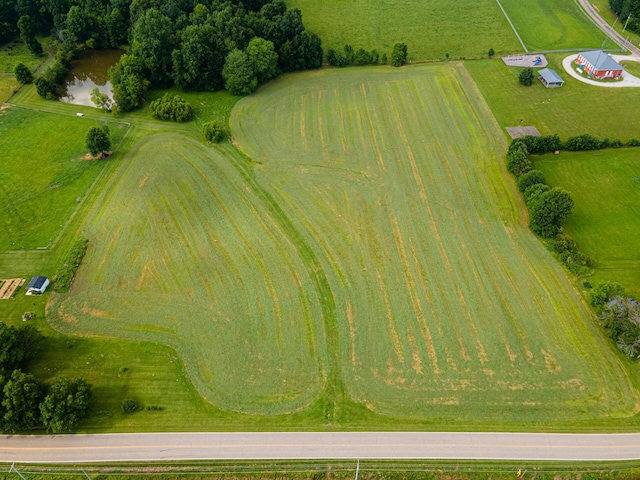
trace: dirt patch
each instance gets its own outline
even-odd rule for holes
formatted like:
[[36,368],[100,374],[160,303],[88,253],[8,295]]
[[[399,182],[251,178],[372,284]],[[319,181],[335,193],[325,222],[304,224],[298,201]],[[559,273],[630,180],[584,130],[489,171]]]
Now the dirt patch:
[[11,105],[6,104],[2,104],[1,106],[0,104],[0,111],[3,111],[7,109],[11,108]]
[[0,299],[11,299],[14,295],[17,290],[25,283],[25,279],[19,278],[0,280]]
[[538,131],[536,127],[532,126],[519,126],[515,127],[506,127],[507,132],[508,132],[512,139],[518,138],[526,136],[541,136],[540,132]]

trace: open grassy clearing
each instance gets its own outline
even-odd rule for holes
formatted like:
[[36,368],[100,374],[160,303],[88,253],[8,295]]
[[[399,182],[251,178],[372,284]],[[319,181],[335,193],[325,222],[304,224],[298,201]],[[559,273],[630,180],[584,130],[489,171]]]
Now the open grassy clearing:
[[626,72],[630,73],[630,74],[635,76],[640,77],[640,62],[630,61],[624,61],[620,63],[624,66]]
[[630,295],[640,298],[640,253],[637,248],[640,235],[640,150],[630,148],[583,153],[564,152],[559,156],[542,156],[535,158],[534,167],[543,171],[550,185],[562,187],[570,191],[575,203],[575,210],[566,223],[566,231],[579,242],[580,249],[597,261],[594,280],[611,280],[621,283]]
[[382,0],[353,0],[346,2],[339,0],[286,0],[287,6],[301,9],[306,27],[321,37],[325,51],[329,48],[340,48],[347,43],[356,48],[377,49],[390,55],[394,42],[405,42],[408,46],[409,60],[444,59],[447,53],[453,58],[465,57],[469,58],[486,56],[489,49],[493,48],[497,55],[517,52],[522,49],[495,0],[480,0],[472,2],[465,0],[432,0],[428,2],[417,0],[405,0],[390,2]]
[[303,259],[297,249],[259,192],[251,191],[243,178],[249,172],[236,170],[225,154],[234,149],[214,150],[181,135],[166,134],[147,137],[128,153],[110,194],[102,200],[84,233],[92,243],[71,295],[56,311],[56,327],[67,332],[82,332],[159,341],[177,349],[194,384],[206,398],[228,409],[277,413],[297,410],[313,402],[321,389],[326,369],[324,334],[318,322],[322,317],[319,303]]
[[565,54],[547,55],[550,68],[554,68],[565,81],[563,88],[549,89],[536,79],[531,87],[520,86],[517,78],[521,69],[508,67],[499,59],[468,62],[464,64],[501,127],[516,126],[520,124],[536,126],[542,134],[558,133],[562,138],[583,133],[590,133],[601,138],[620,139],[624,141],[640,136],[640,118],[637,114],[637,106],[640,102],[640,89],[632,88],[603,88],[585,84],[569,76],[562,67],[561,62]]
[[551,2],[544,0],[500,0],[523,41],[530,51],[538,51],[573,48],[580,49],[600,47],[605,36],[582,11],[573,0],[555,0]]
[[[259,94],[242,100],[232,114],[232,128],[240,145],[254,159],[263,163],[255,171],[320,256],[335,297],[341,374],[348,396],[375,411],[400,416],[425,416],[471,420],[504,419],[535,421],[561,414],[564,419],[632,412],[637,404],[618,389],[628,383],[620,365],[589,318],[590,314],[556,263],[524,226],[501,165],[504,147],[499,130],[463,68],[459,65],[404,69],[392,72],[381,69],[318,72],[304,77],[286,77]],[[605,351],[608,373],[603,375],[603,364],[588,352]],[[609,394],[619,399],[610,404]]]
[[[34,249],[38,247],[47,247],[59,233],[88,188],[102,168],[105,162],[84,160],[83,156],[86,152],[85,135],[88,128],[97,123],[91,120],[68,115],[62,116],[11,107],[0,111],[0,133],[3,144],[3,161],[0,176],[0,224],[4,232],[0,239],[0,249]],[[111,122],[113,143],[117,144],[126,130],[126,124]]]

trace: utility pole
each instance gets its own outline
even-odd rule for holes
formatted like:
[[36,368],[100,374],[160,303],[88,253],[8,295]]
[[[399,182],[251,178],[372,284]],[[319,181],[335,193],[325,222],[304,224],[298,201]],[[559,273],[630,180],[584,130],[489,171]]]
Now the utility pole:
[[355,478],[355,480],[358,480],[359,470],[359,460],[358,458],[357,464]]
[[26,480],[26,479],[15,467],[15,462],[13,462],[9,471],[9,473],[15,472],[15,473],[19,475],[22,480]]
[[626,21],[622,31],[623,33],[626,30],[628,23],[631,17],[631,15],[630,13]]

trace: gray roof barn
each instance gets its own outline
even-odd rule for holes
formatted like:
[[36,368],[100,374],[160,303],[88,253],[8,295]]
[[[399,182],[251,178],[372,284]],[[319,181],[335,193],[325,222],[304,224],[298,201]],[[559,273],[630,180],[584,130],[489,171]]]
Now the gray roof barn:
[[595,51],[583,52],[580,54],[584,59],[594,66],[596,70],[623,70],[623,66],[617,62],[608,54],[602,50],[593,50]]
[[43,276],[34,276],[31,280],[27,286],[27,295],[35,293],[44,293],[44,292],[49,284],[48,278]]
[[553,70],[548,68],[546,68],[539,71],[539,78],[545,86],[550,87],[558,87],[562,86],[564,82],[560,76]]

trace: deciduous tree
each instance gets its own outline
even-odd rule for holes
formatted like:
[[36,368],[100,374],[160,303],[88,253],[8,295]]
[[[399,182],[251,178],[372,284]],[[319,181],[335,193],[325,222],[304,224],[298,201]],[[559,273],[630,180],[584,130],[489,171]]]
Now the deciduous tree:
[[235,95],[242,95],[252,93],[257,87],[258,81],[251,63],[246,53],[235,48],[227,57],[223,70],[223,77],[225,81],[225,88]]
[[33,79],[32,73],[28,67],[22,63],[17,63],[14,68],[14,73],[17,81],[21,83],[26,84],[32,83]]
[[9,379],[4,386],[2,405],[4,414],[2,421],[3,429],[9,431],[13,432],[17,430],[28,430],[34,428],[39,422],[40,415],[39,408],[39,404],[42,398],[42,388],[35,380],[33,376],[24,373],[20,370],[14,370]]
[[272,79],[277,75],[278,61],[278,57],[272,42],[255,36],[249,43],[245,52],[253,68],[256,77],[259,83],[264,83]]
[[91,385],[81,378],[70,380],[64,377],[57,377],[50,387],[44,400],[40,405],[41,419],[48,432],[56,433],[69,431],[75,427],[81,420],[87,416],[91,394]]
[[94,125],[89,128],[86,137],[86,145],[92,155],[97,156],[109,150],[111,146],[111,140],[109,134],[108,128],[106,125],[102,128]]
[[557,188],[553,188],[540,196],[538,201],[533,204],[530,213],[530,228],[536,234],[544,238],[550,238],[555,236],[559,233],[562,221],[571,213],[574,203],[567,191]]
[[391,58],[391,64],[396,67],[399,67],[405,64],[408,56],[407,45],[404,43],[396,43],[393,47]]

